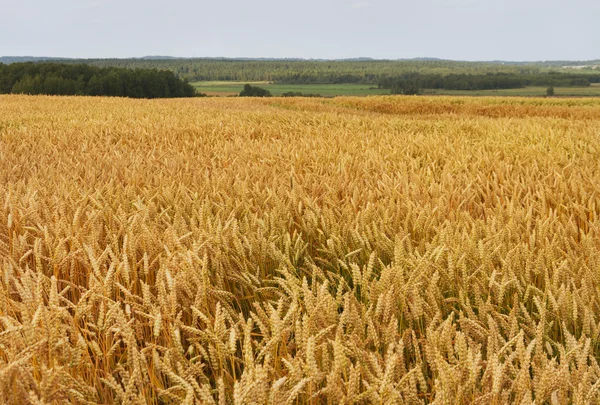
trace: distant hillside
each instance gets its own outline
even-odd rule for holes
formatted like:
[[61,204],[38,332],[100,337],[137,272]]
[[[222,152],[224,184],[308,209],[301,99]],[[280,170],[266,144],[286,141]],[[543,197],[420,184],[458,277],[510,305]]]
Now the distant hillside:
[[490,73],[535,74],[541,69],[537,66],[520,66],[496,64],[481,62],[462,62],[442,60],[372,60],[364,58],[352,60],[256,59],[199,58],[155,59],[118,59],[98,59],[70,60],[65,63],[83,63],[100,67],[116,67],[133,69],[137,68],[167,70],[174,72],[177,77],[191,81],[234,81],[257,82],[264,81],[291,84],[329,84],[352,83],[377,84],[381,79],[401,75],[414,73],[446,75],[451,74],[483,74]]
[[[96,59],[75,61],[102,67],[140,68],[166,70],[172,71],[180,78],[192,81],[226,81],[255,82],[264,81],[289,84],[328,84],[351,83],[376,84],[383,79],[416,73],[428,75],[446,75],[457,74],[480,75],[500,73],[524,75],[529,75],[552,71],[588,72],[594,64],[586,65],[586,62],[577,62],[571,65],[562,62],[556,63],[531,62],[521,63],[499,62],[477,62],[457,61],[426,58],[395,60],[379,60],[362,58],[338,60],[275,59],[225,58],[178,58],[174,59]],[[588,66],[585,68],[565,69],[565,66]]]
[[1,57],[0,62],[9,63],[28,61],[58,61],[71,64],[84,64],[104,68],[115,67],[131,69],[152,69],[172,71],[178,78],[190,81],[225,81],[256,82],[263,81],[287,84],[331,84],[350,83],[377,84],[387,80],[415,74],[444,76],[451,75],[484,75],[491,74],[532,75],[549,72],[585,73],[592,74],[600,71],[600,61],[547,61],[533,62],[503,61],[481,62],[445,60],[428,57],[424,57],[412,59],[380,60],[363,57],[341,60],[277,58],[184,58],[156,55],[151,55],[139,58],[75,59],[55,59],[48,57]]
[[7,64],[15,63],[30,62],[58,61],[62,61],[70,58],[50,57],[44,57],[22,56],[0,56],[0,63]]
[[181,58],[171,56],[153,55],[148,55],[150,56],[146,56],[136,59],[151,60],[166,60],[179,59]]

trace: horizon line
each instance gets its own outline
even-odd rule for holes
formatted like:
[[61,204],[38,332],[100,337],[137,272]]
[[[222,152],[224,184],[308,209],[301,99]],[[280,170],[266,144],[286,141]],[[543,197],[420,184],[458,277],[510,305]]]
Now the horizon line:
[[248,61],[275,60],[308,61],[393,61],[439,61],[452,62],[475,63],[549,63],[566,62],[570,63],[581,62],[596,62],[600,61],[600,57],[597,59],[586,59],[582,60],[562,59],[530,60],[505,60],[501,59],[485,60],[474,60],[452,59],[433,57],[423,57],[401,58],[392,59],[390,58],[376,58],[363,56],[339,58],[316,58],[294,57],[252,57],[210,56],[182,56],[160,55],[131,56],[125,57],[75,57],[51,56],[12,55],[1,55],[0,59],[35,59],[51,61],[62,60],[72,60],[76,61],[81,60],[165,60],[175,59],[192,60],[244,60]]

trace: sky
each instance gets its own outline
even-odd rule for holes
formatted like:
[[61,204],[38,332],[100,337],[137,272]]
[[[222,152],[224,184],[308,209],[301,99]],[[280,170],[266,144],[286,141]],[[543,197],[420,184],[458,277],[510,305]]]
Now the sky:
[[600,0],[307,0],[299,1],[277,0],[166,0],[0,0],[0,56],[41,56],[86,58],[139,57],[150,55],[165,55],[185,57],[257,57],[341,58],[368,57],[383,59],[430,57],[459,60],[506,60],[519,61],[600,59]]

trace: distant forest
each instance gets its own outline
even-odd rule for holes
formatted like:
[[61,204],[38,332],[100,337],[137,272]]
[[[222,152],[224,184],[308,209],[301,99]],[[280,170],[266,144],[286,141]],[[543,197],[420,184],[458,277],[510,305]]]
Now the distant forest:
[[83,64],[49,63],[13,63],[9,65],[0,64],[0,94],[10,94],[83,95],[96,96],[117,96],[135,98],[163,98],[192,97],[196,95],[195,89],[185,80],[178,78],[172,71],[152,69],[130,69],[114,67],[100,67]]
[[592,61],[587,65],[568,65],[576,62],[519,63],[465,62],[442,60],[402,60],[398,61],[361,59],[353,60],[309,60],[185,59],[172,58],[162,59],[148,58],[144,59],[92,59],[78,60],[60,59],[53,63],[44,59],[35,62],[0,64],[0,93],[105,95],[144,98],[189,97],[196,95],[193,87],[188,81],[212,81],[267,82],[298,85],[311,84],[369,84],[382,89],[390,89],[391,94],[417,94],[424,89],[465,90],[486,90],[522,88],[527,86],[572,87],[588,86],[592,83],[600,83],[600,62]]
[[524,74],[512,73],[513,74],[501,73],[475,74],[426,75],[413,73],[382,79],[377,83],[380,88],[391,89],[392,93],[399,94],[416,94],[422,89],[467,90],[488,90],[521,88],[527,86],[570,87],[583,87],[588,86],[592,83],[600,83],[600,73],[595,74],[577,73],[570,74],[550,72],[551,73]]
[[[171,58],[169,59],[96,59],[61,61],[67,63],[84,63],[100,67],[116,67],[133,69],[137,68],[169,70],[175,73],[177,77],[194,81],[224,81],[257,82],[262,81],[285,84],[333,84],[350,83],[377,84],[403,77],[408,74],[416,74],[431,76],[466,75],[483,75],[501,73],[528,76],[555,71],[574,75],[600,73],[600,61],[580,62],[510,63],[502,62],[465,62],[433,59],[395,60],[371,60],[367,59],[349,60],[320,60],[276,59],[272,60],[238,59],[187,59]],[[589,63],[591,67],[583,69],[562,68],[575,63]]]

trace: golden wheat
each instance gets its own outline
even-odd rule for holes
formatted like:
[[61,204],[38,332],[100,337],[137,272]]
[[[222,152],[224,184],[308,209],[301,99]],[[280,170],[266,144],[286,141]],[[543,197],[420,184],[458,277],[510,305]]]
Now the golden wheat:
[[600,100],[390,97],[321,99],[261,99],[133,100],[98,98],[0,96],[0,402],[8,404],[377,404],[600,403]]

